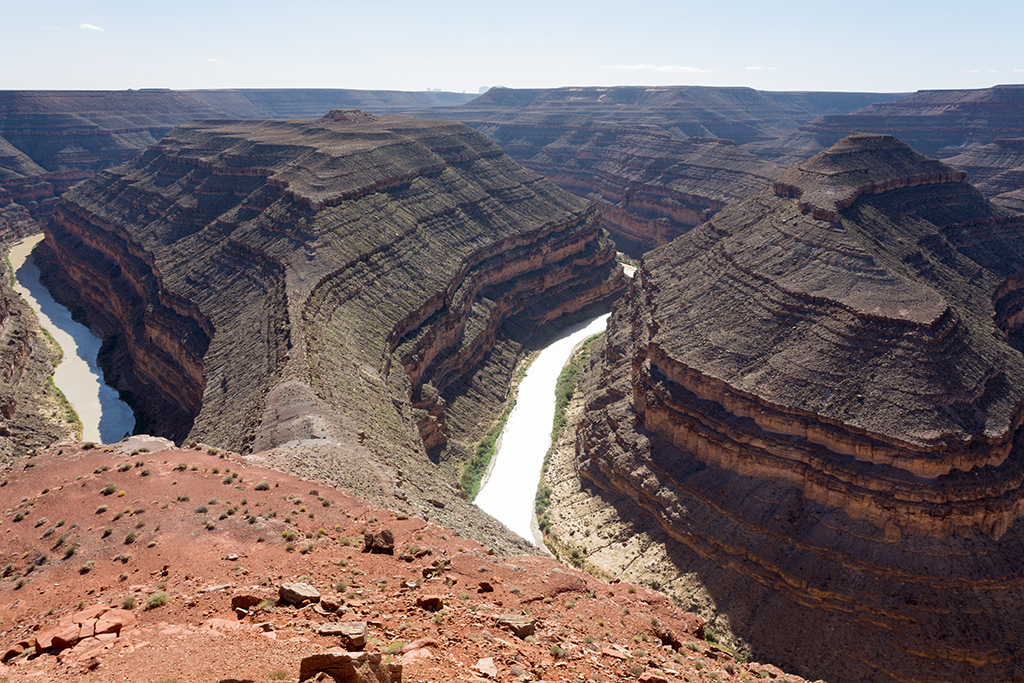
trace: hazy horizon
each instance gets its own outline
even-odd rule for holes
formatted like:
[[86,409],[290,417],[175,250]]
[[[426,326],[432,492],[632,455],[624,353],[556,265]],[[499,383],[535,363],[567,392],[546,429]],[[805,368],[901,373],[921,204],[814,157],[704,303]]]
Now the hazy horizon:
[[827,6],[802,0],[781,5],[759,2],[640,2],[628,8],[608,1],[545,3],[529,0],[510,6],[458,1],[432,4],[401,1],[372,4],[299,0],[287,6],[262,0],[184,1],[168,7],[120,1],[24,3],[5,2],[0,54],[10,67],[0,80],[0,90],[59,90],[329,88],[477,93],[481,87],[548,88],[567,86],[664,85],[744,86],[764,90],[907,92],[926,89],[963,89],[1024,82],[1024,57],[1017,34],[1024,21],[1024,4],[1005,2],[896,3],[867,0],[855,6]]

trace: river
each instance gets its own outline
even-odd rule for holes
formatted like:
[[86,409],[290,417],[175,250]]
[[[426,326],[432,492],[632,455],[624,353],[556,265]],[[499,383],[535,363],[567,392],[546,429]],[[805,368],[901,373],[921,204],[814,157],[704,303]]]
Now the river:
[[68,309],[56,303],[48,291],[39,281],[40,274],[30,252],[44,237],[40,233],[14,244],[9,257],[16,279],[15,290],[27,301],[36,314],[40,323],[54,338],[63,350],[64,355],[54,374],[54,381],[69,401],[83,423],[83,440],[102,443],[116,443],[133,430],[135,423],[133,410],[119,399],[117,391],[103,382],[102,374],[95,362],[102,342],[84,326],[74,321]]
[[605,330],[608,314],[568,328],[539,354],[520,383],[516,405],[510,415],[500,439],[489,474],[474,502],[479,507],[496,518],[512,531],[538,545],[542,545],[534,519],[534,502],[545,454],[550,446],[550,435],[554,415],[555,389],[558,376],[574,350],[583,340]]

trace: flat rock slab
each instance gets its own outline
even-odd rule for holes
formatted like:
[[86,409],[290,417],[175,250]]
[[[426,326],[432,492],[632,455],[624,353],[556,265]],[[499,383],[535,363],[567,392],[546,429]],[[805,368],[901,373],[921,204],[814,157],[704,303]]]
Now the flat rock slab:
[[279,593],[281,600],[288,604],[293,604],[297,605],[307,601],[313,603],[320,601],[320,593],[312,586],[306,583],[297,582],[295,583],[285,583],[280,586]]
[[349,647],[360,649],[365,646],[368,636],[368,630],[366,622],[360,621],[353,621],[349,622],[332,622],[321,624],[318,629],[319,636],[334,636],[339,637],[347,641]]
[[496,626],[507,629],[511,631],[518,637],[522,639],[535,633],[537,623],[535,619],[529,617],[517,615],[504,615],[496,617]]

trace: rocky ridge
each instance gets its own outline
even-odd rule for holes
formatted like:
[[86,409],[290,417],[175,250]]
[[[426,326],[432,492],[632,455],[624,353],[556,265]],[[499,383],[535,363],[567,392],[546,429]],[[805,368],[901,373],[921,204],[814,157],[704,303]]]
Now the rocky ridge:
[[482,435],[488,410],[501,405],[517,352],[540,328],[604,306],[624,288],[611,241],[601,233],[597,210],[514,163],[483,136],[460,124],[334,112],[320,120],[195,122],[177,129],[133,162],[102,173],[66,194],[57,206],[38,260],[54,291],[85,312],[93,329],[105,339],[107,378],[129,396],[144,427],[179,441],[199,440],[264,456],[267,462],[293,468],[316,462],[315,478],[349,476],[345,484],[382,499],[459,510],[470,517],[448,521],[485,529],[500,526],[458,498],[453,470]]
[[1023,367],[1017,318],[1024,217],[989,204],[957,171],[920,156],[890,136],[854,135],[782,174],[771,188],[723,210],[707,223],[645,257],[626,299],[615,308],[606,341],[595,343],[585,409],[577,431],[578,475],[638,530],[661,539],[677,576],[691,575],[757,657],[838,680],[1010,680],[1021,672],[1021,635],[1014,616],[1024,596],[1024,580],[1017,568],[1024,557],[1021,424]]
[[548,559],[531,556],[506,558],[427,519],[374,508],[344,492],[253,465],[240,455],[208,448],[176,449],[163,439],[136,437],[109,448],[65,442],[8,467],[0,474],[0,533],[5,539],[0,555],[0,674],[15,682],[39,679],[73,681],[170,680],[180,681],[309,680],[325,670],[328,680],[388,681],[575,680],[707,681],[759,676],[802,683],[773,666],[738,660],[725,648],[704,640],[703,620],[672,605],[663,595],[620,581],[604,582]]
[[887,101],[879,100],[851,113],[827,114],[806,122],[795,131],[772,141],[756,141],[747,146],[753,152],[776,163],[789,165],[806,158],[830,146],[845,136],[858,132],[894,135],[920,153],[937,158],[944,159],[999,140],[1024,136],[1024,85],[1014,84],[974,90],[925,90]]

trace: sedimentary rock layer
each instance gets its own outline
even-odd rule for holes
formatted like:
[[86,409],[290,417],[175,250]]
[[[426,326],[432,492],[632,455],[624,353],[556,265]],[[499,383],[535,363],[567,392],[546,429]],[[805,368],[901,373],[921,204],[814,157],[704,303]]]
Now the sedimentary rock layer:
[[291,118],[320,116],[329,109],[361,107],[377,113],[465,103],[474,96],[449,93],[419,93],[325,89],[259,89],[190,91],[156,90],[99,91],[0,91],[0,205],[11,200],[26,206],[40,220],[47,219],[59,194],[94,172],[133,158],[177,125],[201,118]]
[[687,549],[675,558],[682,572],[725,572],[708,580],[716,601],[755,652],[831,680],[1010,680],[1020,674],[1022,642],[1016,616],[1024,602],[1024,433],[1024,360],[1020,353],[1024,216],[994,206],[964,180],[964,173],[922,157],[890,136],[855,135],[787,171],[762,193],[731,205],[700,227],[646,256],[626,300],[615,309],[606,342],[596,347],[586,416],[577,431],[582,476],[596,486],[637,501],[663,533]]
[[922,154],[944,159],[999,139],[1016,138],[1024,135],[1024,85],[999,85],[991,88],[974,90],[924,90],[890,101],[879,100],[856,111],[823,115],[800,126],[799,130],[774,141],[753,143],[747,147],[764,158],[782,164],[791,164],[815,154],[853,132],[864,132],[894,135]]
[[972,183],[994,202],[1004,207],[1019,211],[1024,211],[1024,137],[1020,138],[1001,139],[944,160],[948,164],[967,172]]
[[781,171],[781,167],[760,160],[728,140],[701,138],[681,140],[654,126],[606,125],[570,118],[561,122],[483,125],[476,126],[514,158],[563,188],[595,201],[601,209],[604,225],[612,234],[620,250],[639,254],[669,241],[710,217],[728,203],[759,191]]
[[[624,284],[596,209],[516,164],[483,136],[462,124],[334,112],[320,120],[195,122],[177,129],[133,162],[102,173],[66,194],[54,211],[43,253],[45,272],[65,298],[85,309],[93,328],[106,340],[104,354],[121,390],[129,392],[146,429],[181,440],[195,439],[246,451],[264,451],[286,443],[324,439],[326,445],[360,436],[353,450],[369,449],[386,462],[426,460],[423,443],[435,458],[449,438],[444,391],[485,362],[494,347],[513,335],[522,342],[539,326],[619,294]],[[439,487],[426,473],[417,486]]]

